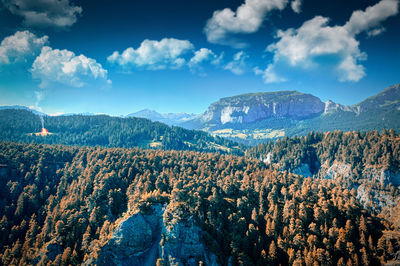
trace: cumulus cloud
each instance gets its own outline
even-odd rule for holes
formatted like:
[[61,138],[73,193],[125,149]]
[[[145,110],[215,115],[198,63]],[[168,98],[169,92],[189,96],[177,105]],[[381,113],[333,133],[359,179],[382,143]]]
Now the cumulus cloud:
[[222,10],[218,10],[214,12],[212,18],[209,19],[204,29],[206,35],[209,42],[214,43],[228,45],[238,48],[243,48],[246,44],[230,36],[232,34],[237,34],[239,33],[244,34],[253,33],[259,30],[267,14],[273,10],[283,10],[286,6],[289,0],[245,0],[245,3],[238,7],[236,11],[232,11],[229,7]]
[[294,12],[296,13],[300,13],[301,11],[302,0],[293,0],[291,3],[291,7]]
[[141,68],[149,70],[156,70],[169,68],[174,69],[180,68],[186,64],[186,60],[183,56],[194,49],[194,47],[192,43],[186,40],[180,40],[172,38],[165,38],[159,41],[151,40],[144,40],[137,49],[130,47],[125,50],[121,54],[117,51],[116,51],[106,59],[112,63],[121,66],[123,69],[128,70],[132,68]]
[[223,57],[223,53],[222,53],[218,56],[211,50],[207,48],[202,48],[196,51],[195,50],[193,57],[189,60],[188,64],[187,64],[190,69],[192,73],[196,73],[200,75],[201,76],[206,76],[206,74],[203,67],[206,63],[211,64],[215,66],[219,66],[222,61]]
[[360,10],[353,12],[350,19],[343,27],[352,35],[356,35],[360,33],[369,29],[373,29],[377,27],[381,28],[380,23],[391,16],[395,16],[398,12],[399,0],[382,0],[374,6],[369,7],[364,11]]
[[40,53],[42,47],[48,43],[48,36],[38,37],[34,34],[28,31],[18,31],[13,35],[9,36],[3,39],[0,45],[0,65],[5,64],[11,64],[21,62],[27,63],[30,59],[33,61],[34,57]]
[[233,60],[228,63],[224,68],[225,70],[229,70],[230,71],[236,75],[240,75],[244,74],[247,69],[247,65],[246,61],[249,57],[245,52],[241,51],[240,51],[233,56]]
[[264,70],[259,69],[261,68],[255,67],[253,70],[256,75],[261,75],[265,83],[276,83],[288,81],[284,78],[279,76],[276,72],[273,65],[271,64]]
[[72,5],[69,0],[37,0],[33,1],[21,0],[2,0],[5,6],[10,12],[23,18],[23,21],[26,26],[37,27],[51,27],[60,29],[68,27],[72,25],[77,21],[77,17],[83,12],[81,7]]
[[44,46],[41,51],[40,55],[35,60],[31,69],[32,77],[41,80],[40,87],[44,88],[54,83],[59,83],[75,87],[82,87],[89,82],[98,82],[105,85],[111,83],[111,81],[107,79],[107,70],[103,69],[102,65],[96,62],[96,60],[87,57],[83,55],[76,56],[73,52],[66,50],[53,49],[48,46]]
[[300,66],[304,68],[315,66],[317,59],[326,56],[333,56],[338,59],[335,65],[335,69],[339,76],[339,81],[358,81],[365,76],[365,71],[364,67],[360,62],[366,59],[366,53],[359,50],[359,42],[356,38],[358,34],[375,29],[375,35],[382,32],[380,24],[389,17],[398,13],[398,0],[381,0],[380,2],[364,11],[355,11],[347,23],[342,26],[328,26],[329,19],[324,17],[318,16],[306,22],[298,29],[289,29],[285,31],[278,31],[277,37],[279,41],[268,46],[267,50],[274,53],[274,62],[268,66],[263,77],[266,82],[276,82],[282,80],[281,78],[277,79],[272,76],[268,78],[269,73],[273,73],[272,71],[277,63],[287,62],[292,66]]
[[190,59],[189,64],[190,65],[196,65],[206,61],[209,61],[214,59],[217,57],[212,50],[211,50],[207,48],[202,48],[195,52],[194,56]]

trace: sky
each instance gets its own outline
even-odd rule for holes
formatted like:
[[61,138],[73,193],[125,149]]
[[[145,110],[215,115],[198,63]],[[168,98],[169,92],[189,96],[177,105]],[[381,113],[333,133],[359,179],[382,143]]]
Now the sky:
[[0,105],[23,105],[51,114],[76,113],[103,113],[113,115],[124,115],[147,108],[163,113],[174,112],[203,113],[211,103],[221,98],[247,93],[292,90],[313,94],[324,101],[331,100],[340,104],[352,105],[378,93],[387,87],[400,82],[400,31],[399,0],[324,0],[201,0],[138,0],[132,1],[112,0],[83,1],[61,0],[0,0]]

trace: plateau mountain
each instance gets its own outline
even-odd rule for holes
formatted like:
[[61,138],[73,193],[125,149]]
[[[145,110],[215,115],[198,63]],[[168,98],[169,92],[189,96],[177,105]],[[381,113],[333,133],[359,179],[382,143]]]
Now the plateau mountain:
[[311,131],[328,131],[339,130],[348,131],[359,130],[363,131],[389,129],[400,130],[400,84],[396,84],[384,90],[380,93],[357,104],[349,106],[339,104],[329,100],[324,102],[316,96],[295,91],[285,91],[253,93],[224,98],[210,105],[208,109],[201,115],[179,125],[192,129],[201,129],[220,136],[230,138],[248,143],[254,143],[261,142],[267,139],[273,139],[285,136],[304,135]]

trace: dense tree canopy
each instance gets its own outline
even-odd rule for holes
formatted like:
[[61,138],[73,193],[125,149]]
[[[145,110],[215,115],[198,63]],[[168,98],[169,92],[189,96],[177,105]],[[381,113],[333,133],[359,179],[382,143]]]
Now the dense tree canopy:
[[0,111],[0,140],[14,141],[18,142],[56,144],[87,146],[120,147],[125,148],[139,147],[144,148],[160,148],[168,150],[188,150],[214,152],[217,151],[224,153],[242,154],[243,146],[231,141],[218,137],[214,137],[207,133],[202,131],[189,130],[178,127],[171,127],[158,122],[153,122],[147,119],[131,117],[127,118],[113,117],[105,115],[96,115],[88,116],[82,115],[60,116],[43,116],[44,124],[45,128],[49,130],[50,134],[46,136],[37,136],[31,133],[40,132],[42,127],[40,116],[36,115],[29,111],[23,110],[6,109]]
[[202,229],[202,240],[210,251],[217,255],[221,264],[263,265],[276,263],[302,265],[357,265],[380,264],[392,259],[395,252],[400,249],[399,236],[394,233],[395,225],[363,208],[356,196],[356,192],[334,179],[305,178],[290,173],[275,170],[256,159],[214,153],[90,147],[71,147],[58,145],[24,144],[0,142],[0,258],[3,265],[47,264],[64,265],[81,263],[98,251],[109,239],[113,230],[127,212],[145,210],[146,206],[159,202],[177,210],[181,216],[191,216]]

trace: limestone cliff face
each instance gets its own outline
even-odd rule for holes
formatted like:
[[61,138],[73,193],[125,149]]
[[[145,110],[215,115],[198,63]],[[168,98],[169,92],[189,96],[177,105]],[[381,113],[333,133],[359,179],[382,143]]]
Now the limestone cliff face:
[[154,204],[150,213],[145,214],[138,212],[129,217],[120,223],[115,230],[111,238],[108,242],[100,251],[97,259],[94,263],[88,262],[85,264],[108,265],[141,265],[145,266],[155,265],[158,260],[165,265],[199,265],[199,261],[207,264],[205,265],[218,265],[215,255],[209,252],[201,241],[201,235],[202,231],[195,223],[192,217],[179,217],[180,212],[172,205],[161,206],[161,204]]
[[365,167],[362,172],[361,178],[358,185],[348,183],[345,181],[351,179],[353,172],[352,165],[336,161],[331,165],[323,164],[320,169],[318,175],[325,178],[330,179],[343,178],[344,185],[348,186],[348,189],[356,189],[358,201],[366,208],[371,208],[375,210],[381,210],[388,207],[394,207],[396,203],[389,191],[388,192],[377,188],[377,186],[385,186],[389,184],[396,186],[400,186],[400,172],[394,172],[380,167],[370,166]]
[[246,124],[273,117],[285,117],[295,119],[301,119],[311,117],[323,113],[325,106],[325,104],[318,98],[309,94],[305,94],[294,91],[279,91],[281,92],[265,93],[258,93],[241,95],[222,99],[210,105],[206,112],[200,118],[202,123],[222,124],[233,123]]
[[108,243],[103,247],[99,253],[97,260],[95,264],[100,265],[154,265],[155,260],[157,259],[158,245],[160,239],[162,219],[162,215],[163,211],[161,205],[154,205],[150,214],[143,214],[139,212],[134,214],[122,222],[117,227]]
[[354,113],[358,115],[359,114],[361,109],[360,106],[348,106],[339,104],[334,102],[330,100],[329,100],[325,102],[324,114],[331,114],[342,111]]

